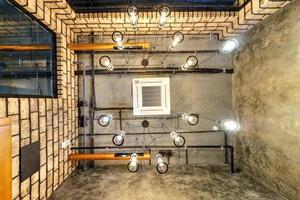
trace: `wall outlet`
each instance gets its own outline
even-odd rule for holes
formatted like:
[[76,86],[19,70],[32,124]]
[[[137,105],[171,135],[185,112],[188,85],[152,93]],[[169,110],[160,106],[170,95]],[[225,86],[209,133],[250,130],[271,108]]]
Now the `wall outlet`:
[[61,143],[61,147],[62,149],[67,147],[71,144],[70,140],[65,140],[65,141]]

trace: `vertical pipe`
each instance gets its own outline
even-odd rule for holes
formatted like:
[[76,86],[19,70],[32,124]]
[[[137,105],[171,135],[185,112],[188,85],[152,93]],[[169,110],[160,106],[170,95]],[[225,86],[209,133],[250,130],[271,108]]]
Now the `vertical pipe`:
[[189,164],[188,155],[188,148],[186,146],[185,150],[186,156],[186,164]]
[[[83,122],[84,134],[83,141],[84,147],[88,146],[86,144],[86,138],[87,132],[85,124],[86,123],[86,119],[87,105],[85,104],[86,100],[86,66],[84,62],[83,64],[83,85],[82,83],[83,87],[83,93],[82,91],[83,99],[83,103],[84,101],[83,108]],[[83,168],[85,171],[86,167],[86,160],[84,160],[84,164]],[[84,149],[84,153],[86,153],[86,149]]]
[[119,113],[119,121],[120,125],[119,123],[120,127],[120,130],[123,130],[122,123],[122,111],[120,108]]
[[[91,56],[92,74],[91,84],[92,88],[91,95],[92,96],[90,110],[91,108],[90,115],[90,119],[91,117],[90,124],[90,131],[91,135],[90,140],[91,146],[94,146],[94,133],[95,127],[94,127],[95,109],[93,109],[97,107],[96,105],[95,82],[95,60],[94,62],[95,56],[95,52],[93,51],[91,51]],[[94,43],[95,42],[94,33],[93,31],[91,34],[92,37],[91,38],[92,41],[90,42]],[[94,167],[94,161],[91,162],[91,167]],[[94,150],[91,150],[91,153],[94,153]]]
[[232,175],[234,172],[235,174],[234,165],[234,149],[231,145],[229,148],[230,152],[230,159],[231,157],[230,162],[231,160],[230,165]]
[[[225,164],[228,164],[228,150],[226,147],[224,150],[224,155],[225,153],[224,157],[225,155]],[[227,132],[225,131],[223,131],[224,135],[224,145],[227,146],[228,145]]]

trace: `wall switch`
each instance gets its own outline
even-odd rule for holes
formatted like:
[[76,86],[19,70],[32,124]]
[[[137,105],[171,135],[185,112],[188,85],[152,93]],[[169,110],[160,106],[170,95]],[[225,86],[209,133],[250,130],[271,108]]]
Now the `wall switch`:
[[65,140],[65,141],[61,143],[61,148],[65,148],[71,144],[70,140]]

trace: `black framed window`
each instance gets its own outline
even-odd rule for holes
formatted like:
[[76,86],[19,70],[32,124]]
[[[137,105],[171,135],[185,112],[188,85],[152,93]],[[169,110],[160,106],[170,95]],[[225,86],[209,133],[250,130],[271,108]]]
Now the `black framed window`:
[[17,7],[7,0],[0,0],[0,96],[15,97],[22,96],[45,97],[56,97],[57,88],[56,87],[56,34],[50,30],[25,11]]

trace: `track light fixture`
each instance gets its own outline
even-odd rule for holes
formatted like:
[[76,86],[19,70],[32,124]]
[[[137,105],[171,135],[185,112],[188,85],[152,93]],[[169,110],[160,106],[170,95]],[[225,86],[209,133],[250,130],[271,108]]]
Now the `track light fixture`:
[[172,37],[172,42],[169,48],[169,50],[174,50],[174,49],[177,45],[178,44],[183,42],[184,38],[183,32],[182,34],[180,31],[178,31],[174,33]]
[[123,130],[120,131],[116,134],[113,136],[112,141],[114,145],[118,146],[122,146],[124,142],[125,131],[121,131]]
[[187,122],[188,124],[193,126],[198,124],[199,120],[199,116],[195,114],[191,114],[183,113],[185,114],[181,114],[183,115],[181,116],[183,120]]
[[123,40],[123,35],[120,31],[117,31],[113,32],[112,36],[112,40],[117,43],[117,47],[119,50],[123,50],[124,49]]
[[127,167],[128,171],[133,172],[137,172],[139,168],[138,157],[136,153],[133,153],[131,156],[131,158],[127,165]]
[[238,45],[238,40],[234,39],[228,39],[230,40],[226,40],[222,45],[220,51],[225,54],[226,53],[230,53],[236,49],[237,49]]
[[98,122],[101,127],[105,127],[109,125],[113,118],[114,117],[110,114],[106,114],[108,115],[103,115],[99,116],[98,121]]
[[113,67],[111,60],[109,56],[102,56],[99,61],[99,64],[103,67],[107,68],[110,72],[111,71],[114,69],[114,65]]
[[157,154],[156,157],[156,161],[157,163],[156,168],[159,173],[162,174],[166,173],[168,170],[168,165],[167,163],[163,161],[162,156],[161,154]]
[[130,22],[131,26],[135,29],[137,27],[138,19],[138,10],[136,6],[129,6],[127,10],[127,12],[130,18]]
[[170,8],[166,6],[162,6],[159,11],[160,15],[159,23],[159,27],[160,29],[164,26],[167,21],[168,16],[169,18],[170,12]]
[[196,56],[189,56],[186,60],[186,61],[182,66],[181,64],[181,69],[184,70],[186,70],[192,67],[194,67],[198,65],[198,60]]
[[185,138],[174,131],[170,133],[170,135],[172,139],[175,146],[180,147],[184,146],[185,142]]
[[224,130],[234,132],[239,130],[240,128],[240,124],[237,122],[231,119],[224,119],[226,120],[219,121],[219,123]]

